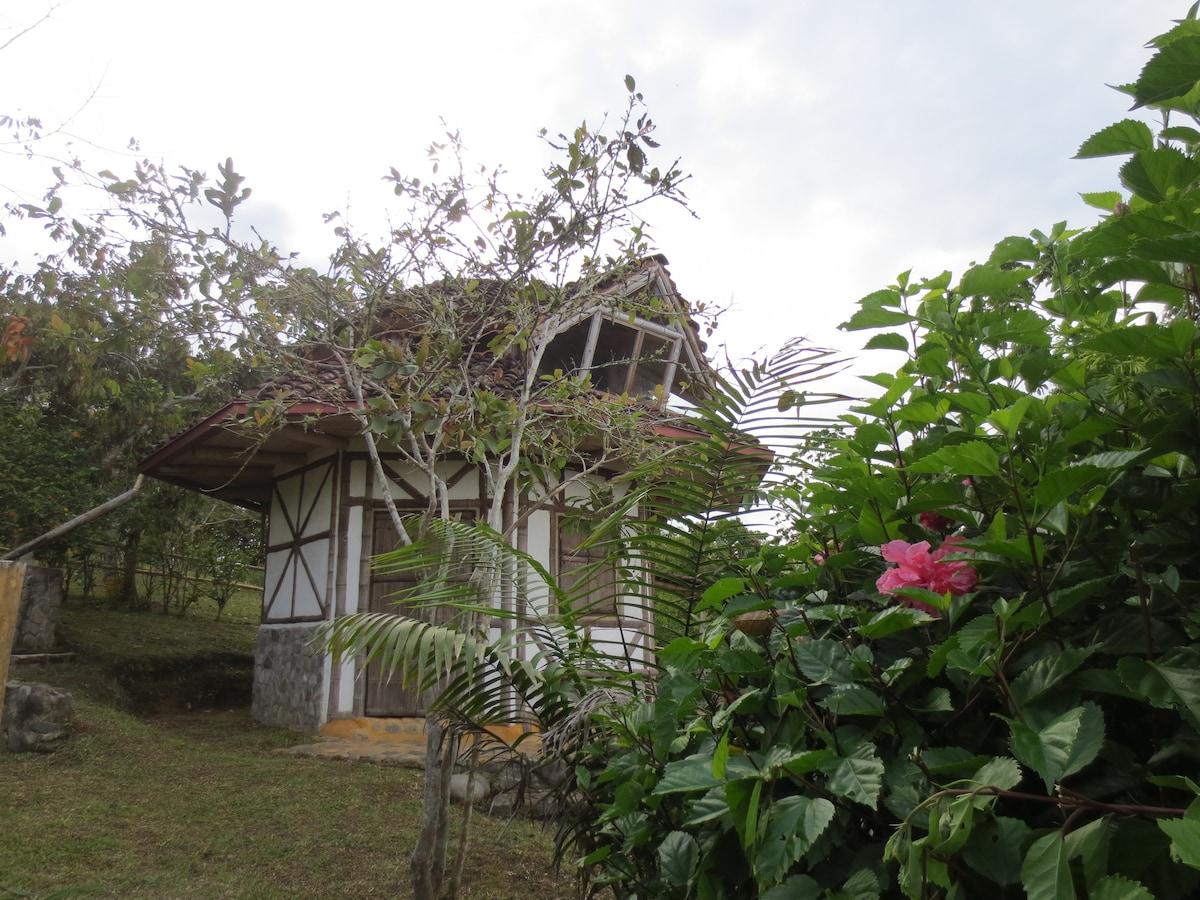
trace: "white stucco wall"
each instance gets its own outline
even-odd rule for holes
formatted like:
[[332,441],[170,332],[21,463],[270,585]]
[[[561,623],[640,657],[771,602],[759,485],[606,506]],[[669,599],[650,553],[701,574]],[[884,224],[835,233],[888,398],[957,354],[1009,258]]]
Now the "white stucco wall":
[[270,510],[267,532],[268,540],[264,578],[264,621],[275,622],[322,617],[330,613],[336,561],[332,552],[336,545],[338,522],[334,513],[338,489],[338,460],[327,453],[299,470],[282,474],[277,482]]
[[[346,460],[345,480],[330,476],[316,497],[314,476],[307,474],[283,478],[279,484],[278,509],[273,509],[268,532],[271,544],[295,544],[292,552],[285,550],[268,554],[266,579],[294,598],[294,616],[320,615],[322,599],[330,617],[336,608],[351,614],[368,610],[369,564],[363,561],[371,552],[371,523],[380,505],[372,465],[359,457]],[[328,716],[360,716],[363,696],[360,668],[353,659],[334,664],[326,657],[323,661]],[[513,536],[514,547],[520,544],[541,565],[553,573],[556,567],[553,531],[557,523],[556,511],[542,509],[532,512],[525,521],[523,539]],[[609,625],[591,626],[592,638],[614,655],[630,655],[637,665],[644,653],[632,630],[641,630],[641,623],[628,623],[633,629]],[[479,507],[480,478],[473,471],[460,478],[451,489],[451,500],[457,505]],[[532,584],[524,599],[533,615],[541,615],[552,628],[553,618],[545,585]],[[417,502],[406,490],[392,482],[389,490],[399,506],[413,508]],[[559,499],[559,505],[581,499],[588,493],[585,485],[573,485]],[[330,537],[297,542],[283,515],[284,509],[302,539],[329,529]],[[336,559],[331,567],[330,542],[338,548],[347,571],[341,579],[337,578]],[[448,462],[438,472],[443,478],[452,479],[460,465]],[[345,495],[341,501],[350,504],[344,516],[334,514],[341,487]],[[310,588],[309,577],[327,587],[322,597]],[[411,474],[406,480],[415,488],[423,488],[422,480]],[[500,628],[492,627],[492,638],[500,637]],[[344,525],[345,535],[337,533]],[[334,596],[334,585],[341,596]]]

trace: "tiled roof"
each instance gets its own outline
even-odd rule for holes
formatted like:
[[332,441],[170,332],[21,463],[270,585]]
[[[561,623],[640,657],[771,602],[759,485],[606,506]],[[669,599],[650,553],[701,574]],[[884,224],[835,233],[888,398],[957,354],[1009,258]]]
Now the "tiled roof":
[[[309,355],[308,371],[283,373],[269,378],[209,416],[160,443],[138,466],[139,471],[251,506],[260,506],[267,500],[274,464],[268,460],[302,456],[316,446],[328,446],[357,434],[358,422],[344,412],[355,401],[346,384],[346,373],[332,352],[324,362],[317,351]],[[499,322],[493,330],[483,323],[472,346],[463,349],[469,356],[467,374],[473,386],[509,396],[518,394],[526,379],[525,360],[518,354],[498,356],[486,346],[503,325]],[[597,289],[598,301],[621,285],[632,295],[666,281],[672,294],[666,301],[679,305],[691,329],[692,355],[703,365],[703,348],[685,302],[679,296],[665,266],[665,257],[645,260],[637,270]],[[256,406],[266,403],[282,408],[292,428],[269,433],[265,438],[231,427],[253,413]],[[398,303],[392,315],[382,317],[375,333],[380,340],[400,343],[419,340],[420,330]],[[665,423],[678,418],[677,414],[645,404],[650,423]],[[500,290],[474,284],[471,297],[487,299]]]

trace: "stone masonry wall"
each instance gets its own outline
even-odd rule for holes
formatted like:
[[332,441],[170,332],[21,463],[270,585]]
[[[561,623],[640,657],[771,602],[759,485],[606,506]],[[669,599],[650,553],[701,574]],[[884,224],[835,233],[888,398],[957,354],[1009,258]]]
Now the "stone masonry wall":
[[14,641],[15,651],[49,651],[54,646],[56,629],[59,621],[63,587],[63,572],[59,569],[28,564],[23,586]]
[[322,623],[260,626],[257,637],[252,705],[252,716],[261,723],[315,735],[325,718],[324,659],[312,643]]

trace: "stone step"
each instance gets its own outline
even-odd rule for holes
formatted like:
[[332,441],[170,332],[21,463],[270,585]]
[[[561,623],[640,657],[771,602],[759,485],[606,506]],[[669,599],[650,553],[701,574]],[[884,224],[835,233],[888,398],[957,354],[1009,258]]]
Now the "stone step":
[[11,655],[10,663],[13,667],[43,665],[73,661],[76,657],[76,653],[67,651],[51,651],[21,652],[17,651]]

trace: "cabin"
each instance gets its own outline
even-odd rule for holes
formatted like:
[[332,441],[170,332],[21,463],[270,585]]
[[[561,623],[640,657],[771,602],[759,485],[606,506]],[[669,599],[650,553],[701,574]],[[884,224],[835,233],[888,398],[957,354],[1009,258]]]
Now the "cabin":
[[[428,506],[421,482],[396,456],[382,455],[384,478],[377,477],[357,420],[342,404],[331,402],[326,386],[301,378],[283,378],[262,388],[285,400],[284,423],[262,435],[238,426],[254,409],[255,394],[234,400],[158,446],[138,467],[141,473],[257,511],[264,516],[265,572],[262,612],[255,657],[253,716],[261,722],[309,733],[334,733],[333,722],[422,717],[421,696],[354,659],[334,664],[315,641],[321,628],[338,617],[362,611],[391,611],[399,581],[374,569],[372,559],[397,543],[383,497],[390,495],[400,511],[422,511]],[[665,438],[683,435],[674,409],[695,401],[712,376],[698,330],[661,257],[656,256],[607,284],[555,332],[538,371],[587,373],[590,389],[628,396],[657,410],[646,425]],[[505,516],[514,546],[531,555],[564,583],[590,562],[577,517],[570,514],[572,495],[546,497],[527,492],[505,498]],[[450,488],[451,511],[467,520],[480,516],[491,502],[480,466],[465,459],[447,459],[438,474]],[[636,642],[651,629],[617,598],[597,612],[590,626],[593,640],[625,645],[634,659],[644,651]],[[636,295],[653,299],[647,315],[630,314],[623,299]],[[477,378],[524,376],[492,363],[482,367]],[[619,473],[609,472],[589,477],[609,481]]]

